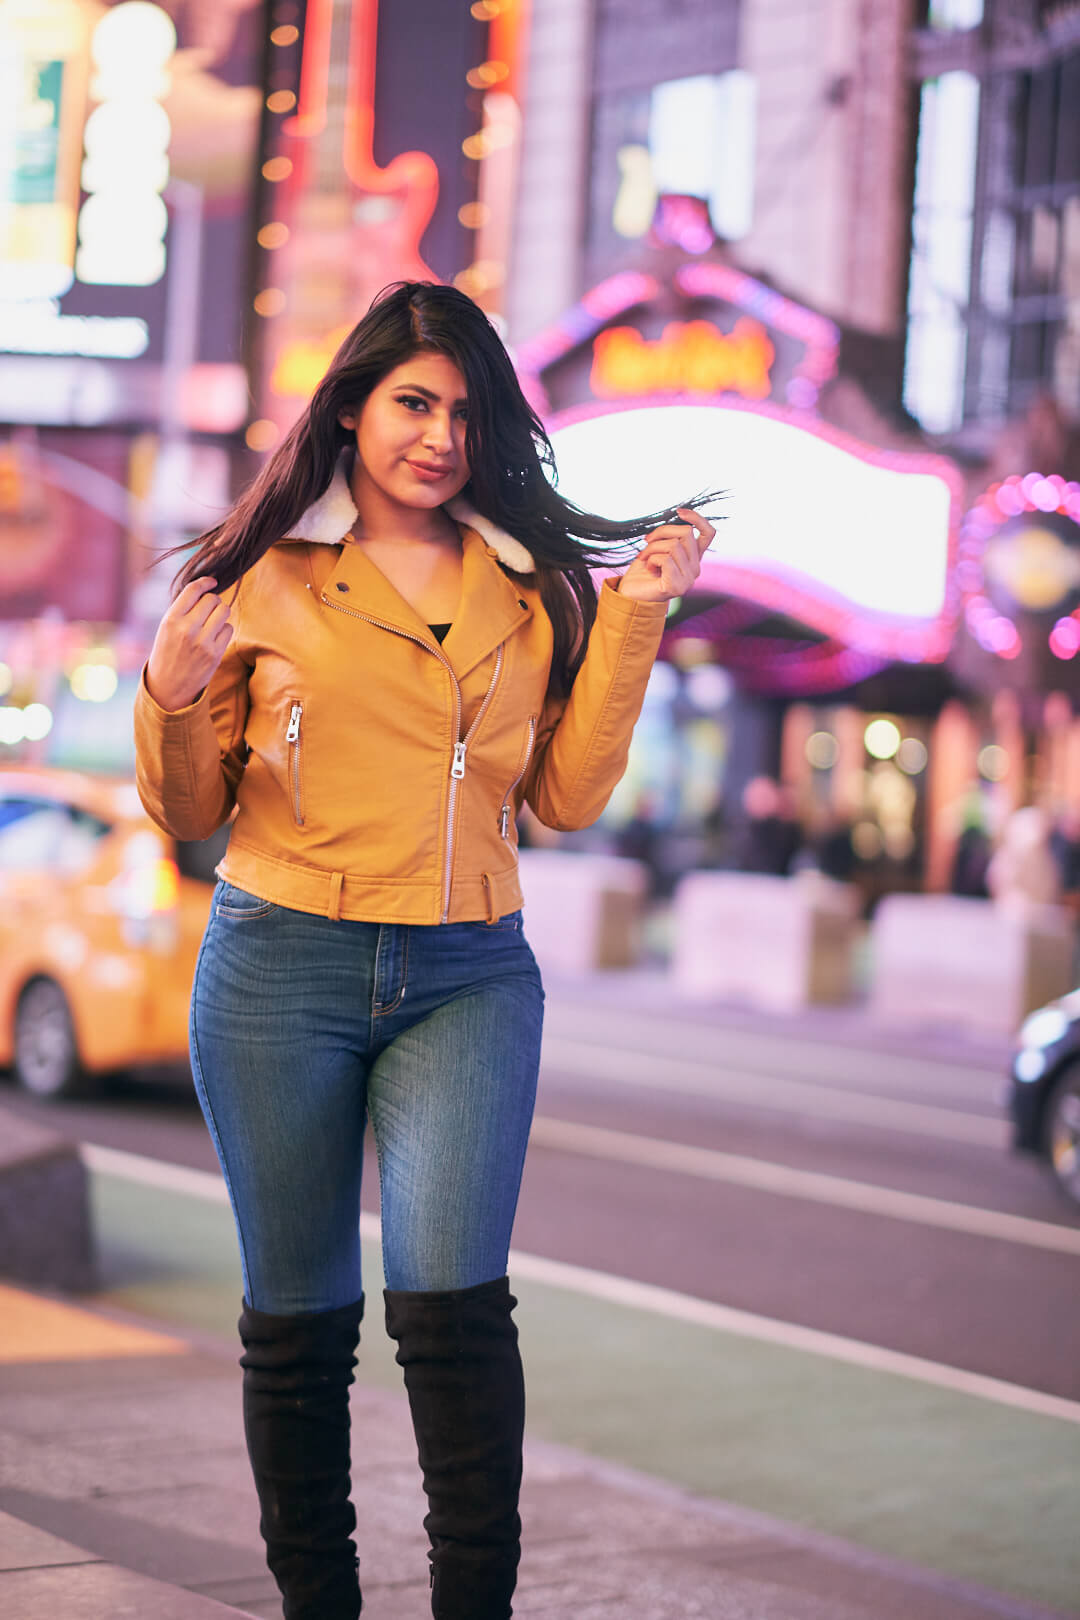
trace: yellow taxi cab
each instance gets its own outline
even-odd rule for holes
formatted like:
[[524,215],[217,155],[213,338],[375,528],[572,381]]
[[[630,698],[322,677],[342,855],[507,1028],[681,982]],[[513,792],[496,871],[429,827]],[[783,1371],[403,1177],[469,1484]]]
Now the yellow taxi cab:
[[156,828],[143,811],[133,783],[48,767],[17,766],[0,769],[0,1068],[13,1068],[18,1083],[38,1096],[70,1096],[92,1076],[129,1066],[173,1061],[186,1057],[188,1001],[197,953],[209,910],[215,866],[225,851],[228,827],[203,843],[176,842]]

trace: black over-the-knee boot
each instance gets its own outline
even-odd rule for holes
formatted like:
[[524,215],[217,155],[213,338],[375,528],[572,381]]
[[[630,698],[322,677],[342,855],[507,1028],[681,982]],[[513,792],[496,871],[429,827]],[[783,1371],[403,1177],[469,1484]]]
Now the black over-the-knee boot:
[[524,1383],[512,1310],[516,1303],[506,1277],[468,1289],[443,1292],[385,1291],[387,1331],[398,1343],[396,1358],[404,1372],[429,1510],[424,1522],[431,1542],[432,1611],[437,1620],[508,1620],[520,1554],[518,1502],[521,1479],[524,1414]]
[[350,1441],[348,1395],[363,1309],[362,1299],[338,1310],[289,1316],[270,1315],[244,1304],[238,1327],[243,1344],[243,1403],[246,1438],[260,1505],[260,1527],[266,1546],[268,1564],[283,1595],[285,1620],[357,1620],[361,1610],[355,1543],[350,1539],[357,1523],[350,1499]]

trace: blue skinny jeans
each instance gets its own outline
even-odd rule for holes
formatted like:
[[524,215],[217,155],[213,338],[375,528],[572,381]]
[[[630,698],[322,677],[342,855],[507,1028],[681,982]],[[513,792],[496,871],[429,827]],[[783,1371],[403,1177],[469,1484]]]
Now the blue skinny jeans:
[[371,1118],[379,1168],[385,1281],[394,1290],[447,1290],[471,1287],[504,1276],[536,1090],[543,1009],[541,979],[518,912],[488,923],[422,926],[336,921],[275,905],[219,880],[197,963],[191,1004],[190,1049],[197,1094],[225,1176],[238,1234],[246,1302],[255,1309],[282,1315],[335,1309],[358,1299],[362,1291],[359,1221],[365,1123]]

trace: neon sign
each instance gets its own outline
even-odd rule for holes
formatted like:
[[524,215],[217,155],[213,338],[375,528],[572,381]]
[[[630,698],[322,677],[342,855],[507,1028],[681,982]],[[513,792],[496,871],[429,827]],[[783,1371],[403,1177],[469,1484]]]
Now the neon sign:
[[171,124],[160,99],[169,89],[168,65],[176,49],[176,29],[166,11],[146,0],[126,0],[104,14],[93,34],[91,49],[97,71],[90,92],[99,102],[85,124],[82,184],[88,195],[79,213],[76,275],[81,282],[120,286],[150,286],[165,273],[168,214],[161,194],[169,181]]
[[[997,610],[986,593],[988,564],[995,537],[1010,520],[1034,514],[1058,515],[1080,525],[1080,485],[1058,476],[1033,472],[1009,477],[985,491],[967,515],[960,535],[959,558],[956,574],[967,629],[983,649],[1007,661],[1018,657],[1023,647],[1021,633],[1011,617]],[[1049,633],[1049,647],[1055,657],[1068,662],[1080,651],[1080,608],[1069,614],[1058,618]],[[1058,598],[1076,583],[1071,571],[1071,549],[1061,546],[1061,555],[1054,558]],[[1031,602],[1030,606],[1053,606],[1053,595],[1044,603]]]
[[728,490],[715,542],[704,560],[699,590],[742,598],[772,612],[784,613],[848,648],[888,661],[941,661],[948,651],[956,615],[947,588],[962,491],[956,471],[941,457],[880,452],[782,407],[725,400],[706,404],[675,403],[661,396],[641,401],[575,408],[547,422],[559,468],[559,489],[580,507],[617,514],[657,510],[707,487]]
[[659,339],[651,342],[631,326],[612,327],[598,334],[594,342],[590,385],[596,398],[613,398],[666,393],[711,395],[730,391],[752,399],[768,398],[772,387],[770,371],[776,351],[763,327],[750,317],[740,317],[728,334],[706,319],[668,323]]

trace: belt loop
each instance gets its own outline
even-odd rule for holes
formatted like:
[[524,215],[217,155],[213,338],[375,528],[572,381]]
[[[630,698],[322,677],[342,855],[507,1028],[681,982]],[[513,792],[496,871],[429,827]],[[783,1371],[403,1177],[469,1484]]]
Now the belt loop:
[[484,887],[487,912],[487,921],[489,925],[494,924],[497,920],[493,887],[489,876],[486,872],[482,874],[482,882]]
[[336,872],[331,875],[330,884],[330,896],[327,915],[330,920],[335,921],[340,920],[341,914],[341,895],[344,873]]

